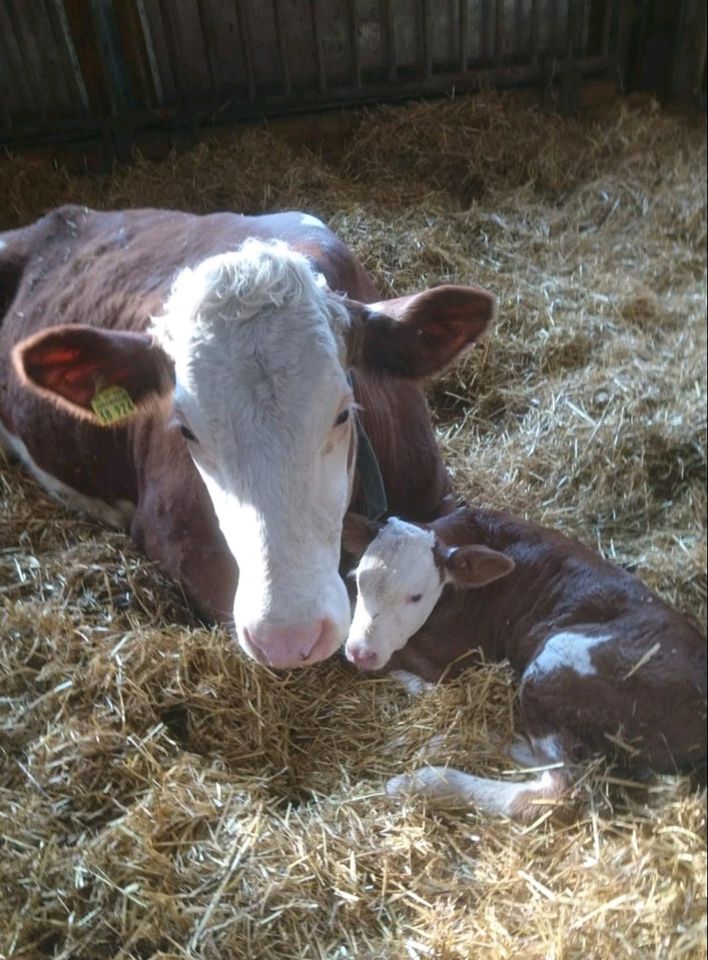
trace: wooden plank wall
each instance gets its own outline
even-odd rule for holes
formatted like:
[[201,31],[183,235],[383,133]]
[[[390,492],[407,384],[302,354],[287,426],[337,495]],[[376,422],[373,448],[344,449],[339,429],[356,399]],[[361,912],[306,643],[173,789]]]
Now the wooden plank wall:
[[573,62],[577,73],[616,73],[617,54],[622,48],[622,11],[630,0],[0,0],[0,140],[17,145],[103,135],[120,127],[129,138],[140,130],[167,124],[201,125],[322,107],[440,93],[568,76],[567,65]]

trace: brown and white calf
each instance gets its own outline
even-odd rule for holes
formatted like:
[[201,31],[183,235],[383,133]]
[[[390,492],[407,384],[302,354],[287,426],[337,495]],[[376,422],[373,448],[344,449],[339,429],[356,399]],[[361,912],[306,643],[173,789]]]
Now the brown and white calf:
[[528,745],[515,753],[526,766],[556,766],[529,782],[512,783],[472,776],[457,770],[432,766],[390,780],[388,794],[418,793],[434,799],[466,802],[488,811],[525,818],[539,814],[539,802],[555,802],[567,792],[570,780],[562,766],[590,751],[615,755],[630,772],[670,772],[689,767],[706,768],[706,639],[694,622],[670,608],[637,579],[601,558],[597,553],[559,533],[494,510],[463,507],[429,524],[420,526],[392,518],[382,525],[351,515],[345,522],[345,547],[361,557],[355,571],[358,594],[345,652],[349,660],[366,670],[402,671],[431,683],[458,675],[480,651],[486,660],[508,660],[520,679],[520,710]]
[[484,333],[493,313],[492,295],[473,287],[445,286],[382,303],[369,276],[348,248],[312,215],[288,213],[251,217],[222,213],[199,216],[167,210],[96,211],[64,206],[26,228],[0,233],[0,447],[23,463],[47,490],[109,523],[129,529],[136,542],[174,578],[203,613],[233,625],[246,653],[275,667],[303,666],[330,656],[344,641],[351,617],[347,593],[339,573],[341,525],[349,503],[362,511],[362,481],[355,469],[357,433],[353,425],[357,408],[378,460],[391,512],[426,521],[449,509],[450,482],[438,451],[419,381],[445,367]]

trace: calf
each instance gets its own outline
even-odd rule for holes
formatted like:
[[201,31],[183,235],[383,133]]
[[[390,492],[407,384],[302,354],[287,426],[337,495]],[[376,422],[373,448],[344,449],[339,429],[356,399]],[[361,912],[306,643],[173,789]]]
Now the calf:
[[351,515],[345,523],[345,545],[360,560],[355,572],[358,595],[345,651],[349,660],[365,670],[401,670],[432,683],[458,675],[478,653],[491,660],[507,659],[520,678],[520,709],[529,744],[516,754],[529,766],[554,766],[529,782],[511,783],[471,776],[457,770],[431,766],[392,779],[386,787],[390,796],[412,791],[434,799],[469,803],[487,811],[527,819],[538,813],[538,803],[556,803],[568,790],[570,782],[564,765],[588,750],[613,754],[629,772],[671,772],[689,766],[706,768],[706,639],[695,624],[665,604],[643,584],[581,544],[558,533],[499,511],[463,507],[424,526],[393,519],[382,525]]

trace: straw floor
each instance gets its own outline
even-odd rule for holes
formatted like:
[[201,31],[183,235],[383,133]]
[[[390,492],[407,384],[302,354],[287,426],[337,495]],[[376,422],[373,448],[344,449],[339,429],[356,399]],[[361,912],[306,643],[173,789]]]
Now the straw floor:
[[[465,810],[435,811],[422,802],[394,803],[381,792],[385,778],[411,765],[431,734],[449,732],[451,761],[474,772],[514,776],[497,747],[514,725],[514,682],[504,665],[490,665],[415,699],[389,680],[365,678],[337,659],[299,673],[276,675],[245,661],[224,633],[196,624],[178,591],[120,535],[62,510],[14,466],[0,464],[0,851],[0,956],[8,958],[337,960],[694,958],[706,956],[706,793],[678,775],[643,784],[618,782],[597,763],[578,776],[579,821],[568,826],[540,820],[527,828]],[[0,163],[0,229],[21,224],[65,200],[101,207],[155,205],[195,210],[301,208],[327,219],[358,252],[387,293],[401,293],[446,281],[482,283],[498,296],[498,320],[485,345],[429,388],[441,442],[461,493],[477,502],[508,508],[577,536],[644,579],[670,601],[705,621],[705,466],[706,152],[703,120],[669,114],[645,100],[598,102],[573,120],[540,111],[534,94],[486,94],[224,134],[158,164],[143,161],[108,178],[80,176],[45,158],[8,158]]]

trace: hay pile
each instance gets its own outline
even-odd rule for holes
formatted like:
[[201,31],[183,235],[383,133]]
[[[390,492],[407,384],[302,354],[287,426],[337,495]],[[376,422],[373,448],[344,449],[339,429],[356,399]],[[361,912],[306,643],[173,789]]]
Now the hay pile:
[[[467,811],[427,811],[423,802],[395,805],[382,794],[383,779],[410,764],[431,734],[451,731],[451,760],[477,772],[505,775],[492,734],[508,735],[513,723],[514,684],[502,664],[475,670],[461,682],[412,700],[391,681],[366,679],[336,660],[293,675],[275,675],[244,661],[222,632],[195,625],[178,591],[120,535],[61,511],[15,467],[1,466],[0,561],[1,792],[0,955],[9,958],[259,958],[277,960],[530,958],[705,957],[706,884],[705,795],[679,776],[644,785],[618,782],[596,764],[577,785],[583,812],[578,824],[518,826]],[[328,121],[329,140],[319,152],[302,144],[296,123],[221,136],[157,165],[143,161],[109,179],[79,177],[42,159],[9,158],[0,165],[0,228],[15,226],[66,200],[100,207],[162,205],[194,210],[304,208],[330,221],[373,271],[385,292],[402,292],[445,281],[481,283],[499,296],[499,322],[485,346],[430,388],[442,445],[463,495],[561,527],[639,574],[666,598],[705,620],[705,314],[706,166],[704,125],[643,102],[604,104],[576,120],[542,114],[529,95],[488,95],[377,110]]]

